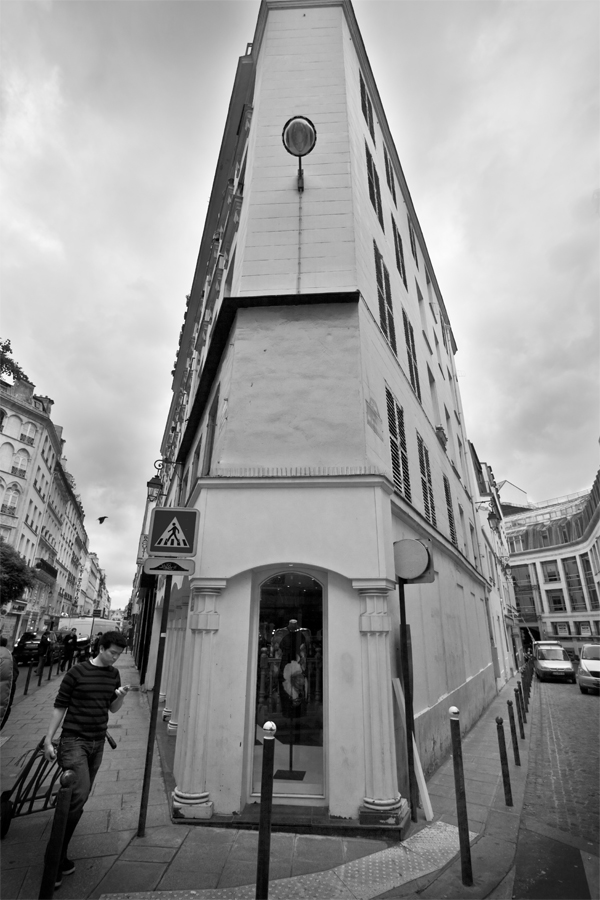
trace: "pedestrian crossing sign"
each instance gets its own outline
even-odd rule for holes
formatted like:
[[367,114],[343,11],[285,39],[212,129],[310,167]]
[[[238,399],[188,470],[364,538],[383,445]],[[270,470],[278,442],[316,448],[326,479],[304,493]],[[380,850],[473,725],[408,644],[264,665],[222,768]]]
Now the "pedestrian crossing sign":
[[151,519],[148,546],[148,555],[152,556],[190,558],[196,555],[199,515],[198,509],[163,507],[154,509]]

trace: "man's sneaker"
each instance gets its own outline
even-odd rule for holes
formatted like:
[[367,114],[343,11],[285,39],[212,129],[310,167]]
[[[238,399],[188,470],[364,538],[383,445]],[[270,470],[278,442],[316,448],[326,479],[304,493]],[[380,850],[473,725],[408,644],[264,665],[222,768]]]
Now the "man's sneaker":
[[65,857],[62,862],[61,871],[63,876],[69,875],[74,873],[75,869],[75,863],[71,860]]
[[62,874],[59,870],[59,872],[57,875],[54,887],[55,889],[59,888],[62,884]]

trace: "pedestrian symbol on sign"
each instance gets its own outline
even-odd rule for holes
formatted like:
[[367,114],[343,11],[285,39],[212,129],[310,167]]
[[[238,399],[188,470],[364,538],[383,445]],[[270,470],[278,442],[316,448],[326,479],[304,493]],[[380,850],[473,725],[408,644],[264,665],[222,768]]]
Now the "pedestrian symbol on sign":
[[174,517],[169,525],[164,531],[162,535],[155,541],[155,546],[165,548],[171,547],[182,548],[189,548],[190,546],[176,517]]

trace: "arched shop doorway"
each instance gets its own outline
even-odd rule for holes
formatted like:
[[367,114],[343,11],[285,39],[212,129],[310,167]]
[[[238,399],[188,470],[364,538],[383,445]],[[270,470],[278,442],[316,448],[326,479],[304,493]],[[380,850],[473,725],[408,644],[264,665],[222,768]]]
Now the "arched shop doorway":
[[269,577],[260,587],[259,626],[256,683],[255,734],[253,758],[252,793],[260,793],[262,762],[262,724],[271,719],[277,726],[274,767],[274,797],[322,797],[324,792],[323,729],[323,590],[321,584],[309,575],[296,572],[286,572]]

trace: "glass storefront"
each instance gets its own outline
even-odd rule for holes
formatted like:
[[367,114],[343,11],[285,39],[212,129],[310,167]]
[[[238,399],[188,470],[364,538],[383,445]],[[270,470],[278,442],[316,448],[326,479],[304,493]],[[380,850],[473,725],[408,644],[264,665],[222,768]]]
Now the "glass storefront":
[[311,576],[295,572],[287,572],[272,576],[261,585],[256,683],[255,738],[254,742],[252,792],[260,793],[262,762],[262,725],[269,719],[276,724],[273,796],[288,795],[322,796],[324,789],[323,770],[323,593],[321,585]]

